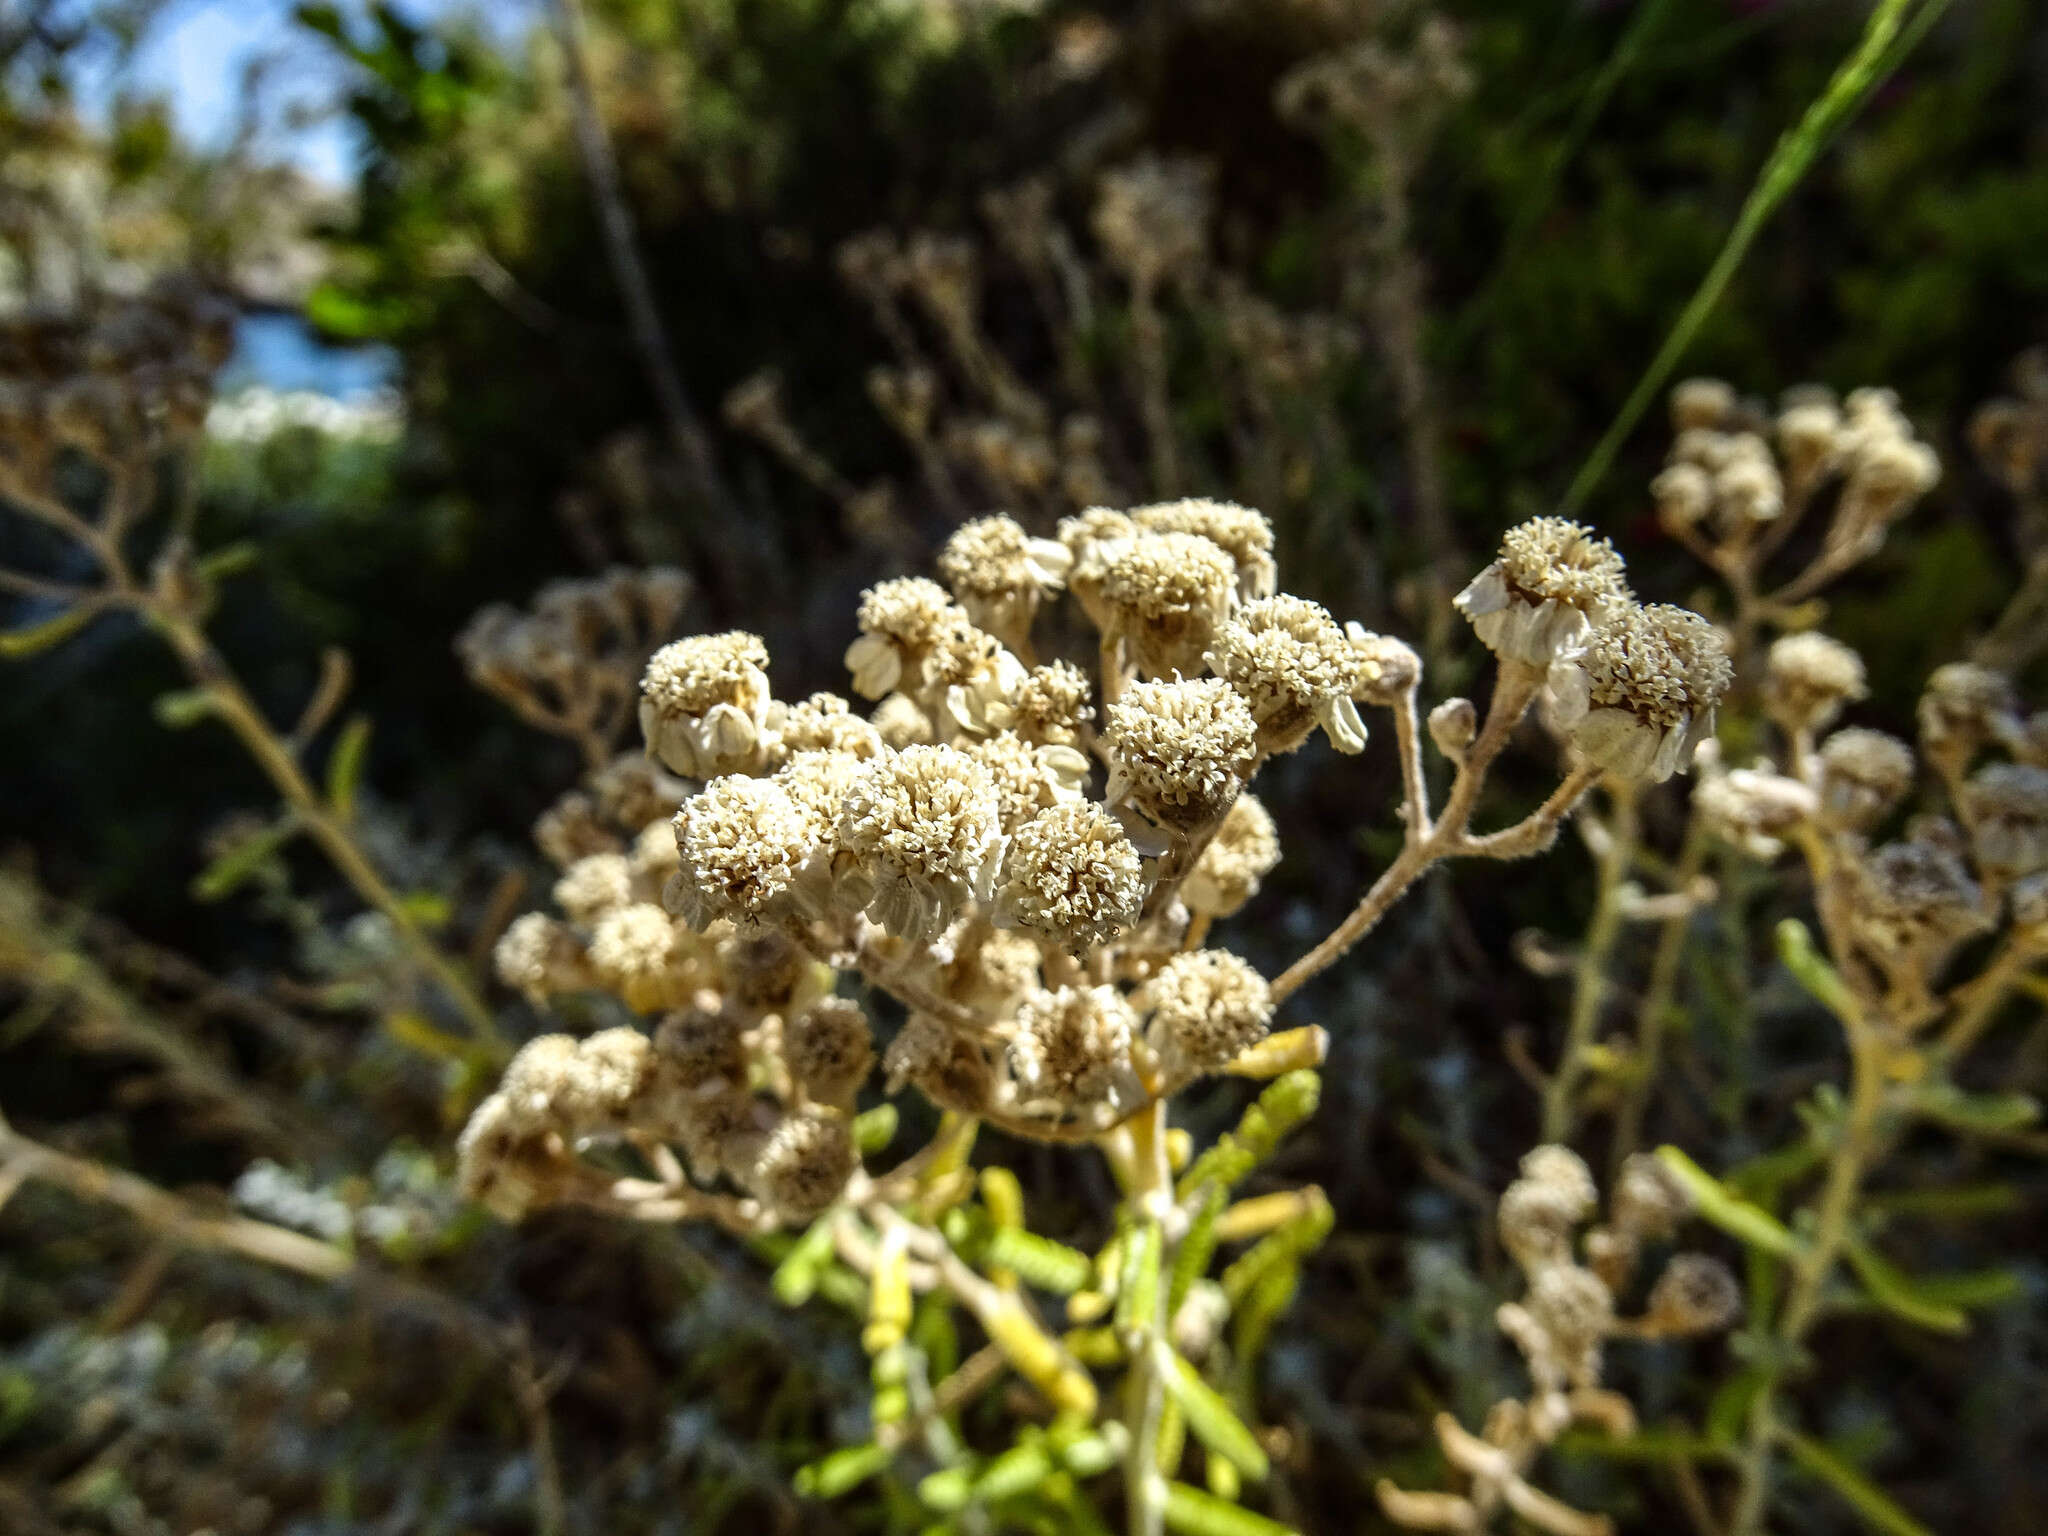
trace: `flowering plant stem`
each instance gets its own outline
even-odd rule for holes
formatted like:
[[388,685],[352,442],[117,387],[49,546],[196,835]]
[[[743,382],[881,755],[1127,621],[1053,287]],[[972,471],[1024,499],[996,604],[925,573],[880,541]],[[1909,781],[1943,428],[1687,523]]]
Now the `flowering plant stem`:
[[1606,474],[1622,444],[1659,391],[1718,302],[1766,221],[1799,183],[1835,134],[1903,60],[1908,50],[1947,6],[1948,0],[1926,0],[1908,27],[1905,22],[1915,0],[1878,0],[1858,45],[1798,122],[1782,136],[1767,159],[1715,259],[1612,424],[1583,465],[1562,498],[1560,511],[1567,516],[1579,509]]
[[[1169,1479],[1157,1463],[1165,1390],[1158,1364],[1157,1342],[1168,1336],[1166,1274],[1171,1272],[1170,1238],[1163,1232],[1158,1242],[1133,1241],[1141,1256],[1133,1294],[1139,1301],[1132,1314],[1132,1337],[1126,1342],[1131,1362],[1126,1383],[1126,1414],[1130,1440],[1126,1451],[1125,1482],[1130,1536],[1162,1536]],[[1166,1103],[1161,1099],[1129,1123],[1131,1150],[1127,1199],[1133,1213],[1133,1231],[1148,1223],[1163,1227],[1162,1217],[1173,1199],[1173,1183],[1166,1153]]]
[[1561,1058],[1543,1093],[1542,1140],[1561,1144],[1569,1139],[1576,1114],[1574,1097],[1585,1072],[1586,1054],[1594,1042],[1607,987],[1607,970],[1622,924],[1622,889],[1637,852],[1637,793],[1633,782],[1609,780],[1612,815],[1607,828],[1607,843],[1598,864],[1596,902],[1583,949],[1577,962],[1567,1034]]

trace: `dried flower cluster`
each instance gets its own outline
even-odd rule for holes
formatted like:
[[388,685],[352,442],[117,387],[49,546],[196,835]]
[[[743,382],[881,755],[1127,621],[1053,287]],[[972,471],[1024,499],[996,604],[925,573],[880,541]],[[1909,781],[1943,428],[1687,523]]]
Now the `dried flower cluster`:
[[[1215,1243],[1260,1238],[1277,1286],[1329,1227],[1329,1205],[1312,1189],[1256,1198],[1222,1216],[1222,1196],[1311,1103],[1322,1030],[1271,1031],[1279,1005],[1365,933],[1424,869],[1445,858],[1536,853],[1601,774],[1669,774],[1709,728],[1727,668],[1702,620],[1633,603],[1611,547],[1576,526],[1545,519],[1516,529],[1466,602],[1483,637],[1507,658],[1485,725],[1446,747],[1457,774],[1440,818],[1427,805],[1417,653],[1279,589],[1272,528],[1257,511],[1212,500],[1182,500],[1122,511],[1090,507],[1040,537],[1005,515],[964,522],[937,557],[940,577],[884,580],[863,594],[845,659],[855,697],[777,698],[767,647],[742,631],[674,640],[647,660],[638,705],[647,756],[608,761],[542,819],[536,836],[560,870],[553,906],[514,921],[497,948],[499,975],[541,1007],[588,1019],[594,993],[645,1022],[528,1043],[462,1137],[464,1187],[507,1217],[566,1201],[662,1220],[701,1218],[757,1234],[806,1225],[866,1282],[880,1405],[890,1400],[909,1292],[941,1288],[973,1313],[1007,1363],[1056,1405],[1098,1406],[1088,1372],[1005,1287],[1014,1272],[1070,1297],[1070,1322],[1119,1316],[1088,1362],[1126,1365],[1128,1486],[1156,1514],[1155,1415],[1244,1293],[1205,1280],[1161,1290],[1184,1246],[1199,1277]],[[1367,748],[1366,708],[1391,711],[1404,791],[1405,850],[1339,929],[1277,979],[1205,941],[1210,924],[1249,902],[1281,856],[1273,819],[1246,788],[1264,764],[1321,736],[1343,755]],[[1028,1233],[987,1247],[980,1222],[1014,1225],[998,1168],[985,1171],[982,1204],[935,1227],[930,1211],[962,1198],[964,1138],[980,1122],[1028,1139],[1095,1145],[1124,1187],[1120,1234],[1093,1260]],[[1483,777],[1543,683],[1582,670],[1585,720],[1619,714],[1649,742],[1576,763],[1544,806],[1519,825],[1480,837],[1469,826]],[[1239,1134],[1197,1160],[1166,1114],[1176,1094],[1214,1073],[1278,1079]],[[860,1148],[887,1135],[857,1104],[877,1064],[885,1092],[912,1086],[948,1114],[938,1140],[889,1170],[869,1171]],[[1096,633],[1092,668],[1038,655],[1034,630],[1067,591]],[[964,281],[940,252],[925,252],[927,285]]]
[[1383,1510],[1396,1524],[1414,1530],[1464,1533],[1484,1532],[1505,1512],[1548,1536],[1610,1536],[1615,1528],[1608,1516],[1584,1514],[1529,1481],[1535,1461],[1566,1430],[1579,1423],[1616,1437],[1633,1434],[1637,1415],[1626,1397],[1601,1385],[1603,1346],[1616,1338],[1652,1339],[1693,1336],[1727,1328],[1741,1312],[1741,1295],[1733,1274],[1717,1258],[1682,1252],[1667,1259],[1635,1317],[1620,1314],[1646,1248],[1668,1243],[1693,1207],[1686,1190],[1658,1158],[1640,1154],[1625,1160],[1610,1196],[1605,1221],[1579,1233],[1598,1213],[1598,1192],[1584,1161],[1565,1147],[1545,1144],[1523,1157],[1519,1178],[1504,1190],[1497,1209],[1501,1242],[1523,1274],[1525,1295],[1498,1308],[1497,1324],[1525,1359],[1532,1387],[1528,1397],[1497,1402],[1476,1436],[1443,1412],[1434,1426],[1445,1459],[1466,1483],[1464,1493],[1410,1492],[1382,1479],[1376,1490]]

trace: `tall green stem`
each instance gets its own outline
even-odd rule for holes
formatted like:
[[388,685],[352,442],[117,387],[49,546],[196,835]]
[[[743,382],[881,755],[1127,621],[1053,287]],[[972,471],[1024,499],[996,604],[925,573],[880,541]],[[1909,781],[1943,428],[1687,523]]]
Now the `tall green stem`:
[[1586,1070],[1586,1057],[1594,1042],[1607,989],[1607,972],[1622,923],[1622,890],[1633,863],[1637,844],[1636,787],[1628,782],[1610,781],[1612,815],[1608,829],[1608,842],[1600,860],[1595,905],[1586,940],[1576,966],[1572,1006],[1563,1053],[1545,1089],[1543,1103],[1543,1137],[1546,1142],[1561,1142],[1569,1137],[1576,1115],[1575,1096]]
[[1740,210],[1722,248],[1612,424],[1579,471],[1563,497],[1560,510],[1567,516],[1579,510],[1609,469],[1621,445],[1665,383],[1727,287],[1764,224],[1797,185],[1834,136],[1874,90],[1893,71],[1946,6],[1949,0],[1925,0],[1908,25],[1906,18],[1916,0],[1879,0],[1857,46],[1797,124],[1779,139]]

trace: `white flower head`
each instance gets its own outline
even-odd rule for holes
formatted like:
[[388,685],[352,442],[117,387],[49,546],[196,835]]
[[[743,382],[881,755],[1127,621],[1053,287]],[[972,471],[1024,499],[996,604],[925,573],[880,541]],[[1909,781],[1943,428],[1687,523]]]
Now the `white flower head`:
[[1631,601],[1622,561],[1609,542],[1583,526],[1561,518],[1541,517],[1509,529],[1498,555],[1454,600],[1481,640],[1501,658],[1540,668],[1583,647],[1593,626],[1606,613]]
[[1167,1063],[1195,1072],[1219,1071],[1267,1034],[1274,1008],[1266,981],[1242,958],[1222,950],[1200,950],[1174,955],[1133,997],[1138,1010],[1148,1014],[1148,1039]]
[[1011,839],[994,898],[994,918],[1000,925],[1022,927],[1077,950],[1111,940],[1136,922],[1145,894],[1141,859],[1119,823],[1091,801],[1074,800],[1054,806],[1021,823]]
[[916,746],[864,764],[845,792],[838,837],[852,864],[843,884],[849,896],[889,933],[921,946],[945,930],[970,901],[989,899],[1004,847],[1000,794],[989,770],[966,752],[945,746]]
[[1075,568],[1070,585],[1083,606],[1110,642],[1122,644],[1133,665],[1148,679],[1197,673],[1216,632],[1236,601],[1237,569],[1229,554],[1207,538],[1189,532],[1142,533],[1095,544]]
[[1199,535],[1221,547],[1236,564],[1239,594],[1246,601],[1272,596],[1277,587],[1277,566],[1273,555],[1274,535],[1271,523],[1261,512],[1235,504],[1198,497],[1136,508],[1129,514],[1133,523],[1144,532],[1174,532]]
[[976,625],[1014,641],[1027,631],[1043,597],[1059,590],[1074,562],[1073,554],[1059,541],[1033,537],[1010,516],[996,515],[969,521],[953,533],[939,554],[938,566],[952,592]]
[[1220,628],[1205,658],[1209,667],[1242,694],[1257,723],[1259,748],[1270,755],[1293,751],[1320,724],[1337,750],[1351,755],[1363,750],[1367,732],[1351,695],[1360,685],[1361,654],[1322,606],[1286,593],[1247,604]]
[[1132,684],[1118,702],[1108,707],[1104,741],[1112,762],[1106,796],[1113,805],[1129,799],[1161,826],[1184,830],[1207,824],[1227,812],[1256,756],[1258,728],[1249,706],[1229,683],[1218,678]]
[[1715,711],[1733,679],[1725,643],[1705,619],[1669,604],[1610,611],[1592,631],[1582,653],[1559,661],[1550,673],[1555,718],[1585,758],[1620,777],[1661,781],[1689,766],[1695,746],[1713,733]]
[[640,722],[649,752],[674,772],[692,779],[708,779],[724,773],[754,771],[763,759],[765,722],[771,698],[765,644],[757,635],[735,632],[691,637],[662,647],[650,658],[642,680]]
[[1257,892],[1264,877],[1278,864],[1281,853],[1277,831],[1270,814],[1255,797],[1245,792],[1238,796],[1182,886],[1181,896],[1191,912],[1224,918],[1240,910]]
[[1113,986],[1070,987],[1034,994],[1020,1002],[1013,1024],[1010,1054],[1019,1088],[1032,1099],[1060,1109],[1121,1108],[1134,1103],[1140,1090],[1129,1058],[1137,1020],[1129,1005]]
[[754,924],[772,923],[792,913],[798,869],[813,849],[816,827],[780,781],[730,775],[713,780],[679,809],[673,823],[680,863],[664,894],[667,906],[698,932],[721,919]]

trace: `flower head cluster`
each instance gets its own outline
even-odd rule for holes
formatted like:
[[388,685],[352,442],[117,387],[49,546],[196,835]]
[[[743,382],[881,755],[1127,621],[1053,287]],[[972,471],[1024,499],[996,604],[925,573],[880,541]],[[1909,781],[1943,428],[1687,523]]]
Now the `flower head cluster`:
[[664,646],[649,660],[641,686],[640,723],[650,752],[671,770],[689,779],[703,779],[760,766],[768,750],[766,718],[771,695],[767,674],[768,652],[758,635],[736,632],[693,637]]
[[1367,733],[1351,696],[1362,684],[1358,674],[1362,658],[1349,637],[1320,605],[1286,594],[1250,602],[1219,630],[1206,658],[1211,669],[1235,688],[1253,711],[1260,751],[1275,754],[1293,751],[1320,725],[1338,750],[1353,755],[1363,750]]
[[1632,602],[1621,559],[1608,541],[1580,525],[1560,518],[1541,517],[1508,530],[1498,555],[1454,600],[1483,643],[1503,659],[1542,669],[1582,649],[1595,625],[1611,612]]
[[1668,604],[1616,609],[1594,627],[1582,653],[1561,660],[1550,672],[1556,719],[1588,761],[1622,778],[1663,780],[1689,765],[1696,745],[1713,734],[1716,709],[1732,682],[1732,668],[1724,642],[1712,626],[1695,614]]

